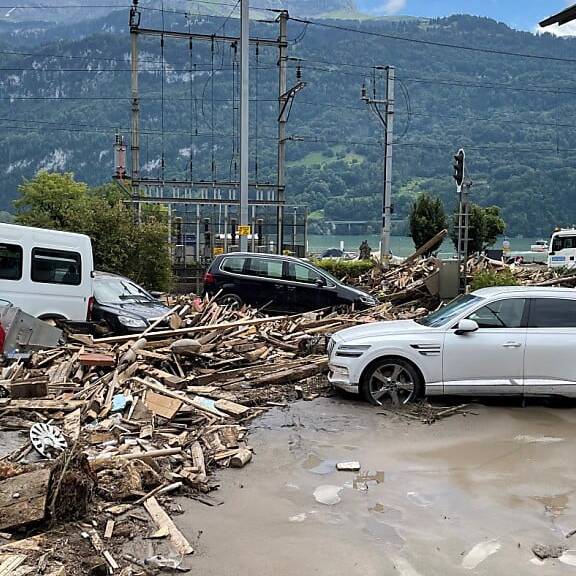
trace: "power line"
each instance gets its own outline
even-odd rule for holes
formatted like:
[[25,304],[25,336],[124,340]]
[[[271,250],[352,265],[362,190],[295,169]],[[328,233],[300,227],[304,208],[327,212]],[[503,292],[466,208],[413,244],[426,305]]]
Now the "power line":
[[525,53],[494,49],[468,46],[447,43],[401,36],[356,28],[313,20],[290,17],[291,20],[304,24],[347,32],[355,33],[369,36],[401,41],[423,45],[481,53],[504,56],[510,56],[541,60],[569,63],[576,63],[576,59]]

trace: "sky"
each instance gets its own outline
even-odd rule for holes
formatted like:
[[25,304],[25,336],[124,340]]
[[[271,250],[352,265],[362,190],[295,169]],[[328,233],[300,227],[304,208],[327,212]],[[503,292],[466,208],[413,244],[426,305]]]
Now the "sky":
[[[516,29],[532,31],[537,31],[538,22],[549,16],[562,10],[569,5],[576,3],[576,0],[357,0],[360,10],[376,15],[405,15],[427,17],[440,17],[459,13],[463,13],[489,17],[503,22]],[[576,23],[561,26],[551,26],[545,30],[558,35],[576,35]]]

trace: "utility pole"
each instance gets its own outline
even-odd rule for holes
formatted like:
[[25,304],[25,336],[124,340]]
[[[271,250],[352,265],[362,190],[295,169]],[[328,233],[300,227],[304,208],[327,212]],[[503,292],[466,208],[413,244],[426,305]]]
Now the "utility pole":
[[[280,32],[279,39],[279,107],[278,130],[278,141],[277,184],[278,188],[277,193],[279,202],[283,202],[285,197],[285,167],[286,145],[287,103],[287,32],[288,12],[284,10],[280,12],[279,19]],[[277,208],[277,253],[282,255],[283,245],[284,213],[284,207],[281,203]]]
[[241,33],[240,40],[241,66],[240,129],[240,251],[245,252],[248,248],[249,220],[248,209],[249,187],[249,98],[250,94],[249,73],[249,47],[250,43],[249,32],[249,0],[241,0]]
[[469,202],[468,200],[469,190],[472,184],[471,182],[464,182],[465,170],[465,151],[461,148],[454,157],[454,177],[457,187],[457,191],[459,195],[458,220],[458,233],[457,256],[459,272],[459,292],[463,294],[466,290],[467,278],[467,270],[469,230]]
[[[376,70],[381,70],[382,66],[375,68],[373,78],[373,97],[368,97],[365,85],[362,89],[362,98],[369,106],[381,122],[384,128],[384,183],[380,257],[381,264],[386,268],[389,266],[391,253],[390,248],[392,205],[392,164],[393,142],[394,105],[395,83],[395,67],[386,65],[386,98],[382,100],[376,97]],[[378,106],[382,104],[386,107],[384,117]]]
[[138,69],[139,65],[138,52],[138,35],[137,31],[140,20],[140,14],[138,10],[138,0],[133,0],[130,16],[131,46],[131,147],[131,176],[133,184],[134,194],[138,195],[137,185],[140,175],[140,140],[139,136],[140,132],[140,104],[138,88]]

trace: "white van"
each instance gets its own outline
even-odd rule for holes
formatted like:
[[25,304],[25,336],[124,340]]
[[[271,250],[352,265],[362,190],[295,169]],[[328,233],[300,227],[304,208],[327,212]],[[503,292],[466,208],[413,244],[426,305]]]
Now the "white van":
[[0,300],[8,301],[28,313],[42,319],[62,319],[83,321],[88,318],[92,304],[93,290],[93,259],[91,242],[88,236],[73,233],[0,223]]
[[572,268],[576,266],[576,228],[557,230],[553,233],[549,244],[548,257],[548,266],[552,268],[559,267]]

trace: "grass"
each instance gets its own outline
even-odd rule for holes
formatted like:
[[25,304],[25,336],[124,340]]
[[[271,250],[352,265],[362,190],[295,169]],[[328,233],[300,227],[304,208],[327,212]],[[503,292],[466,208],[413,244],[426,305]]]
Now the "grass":
[[311,152],[301,159],[299,160],[288,162],[288,167],[310,167],[318,165],[322,168],[327,165],[342,161],[350,165],[354,163],[364,163],[365,158],[361,155],[351,152],[346,153],[343,157],[338,157],[338,154],[344,152],[344,147],[339,145],[332,148],[334,152],[334,156],[328,156],[321,152]]

